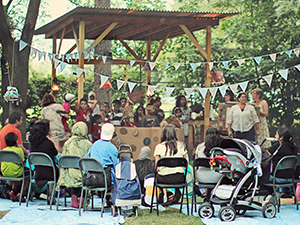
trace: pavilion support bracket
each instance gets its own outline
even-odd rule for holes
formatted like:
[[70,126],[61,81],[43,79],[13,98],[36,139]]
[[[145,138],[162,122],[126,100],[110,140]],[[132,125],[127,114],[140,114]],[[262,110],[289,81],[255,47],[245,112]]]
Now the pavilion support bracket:
[[114,29],[118,23],[114,22],[100,35],[99,36],[94,42],[94,44],[93,42],[94,47],[102,41],[112,29]]

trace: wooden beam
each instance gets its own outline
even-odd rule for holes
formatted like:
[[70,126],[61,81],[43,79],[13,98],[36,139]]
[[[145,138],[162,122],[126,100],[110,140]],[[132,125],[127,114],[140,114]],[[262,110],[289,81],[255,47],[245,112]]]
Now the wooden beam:
[[[83,53],[85,38],[85,23],[84,21],[80,21],[79,24],[79,46],[78,51],[82,52],[81,53],[81,57],[79,57],[78,66],[83,69],[84,67],[84,53]],[[84,77],[82,73],[79,77],[78,82],[78,99],[79,101],[82,97],[83,99],[84,85]]]
[[185,25],[179,25],[181,28],[186,34],[197,48],[204,59],[207,60],[208,57],[206,52],[205,51],[200,45],[194,36],[187,28]]
[[79,42],[76,32],[75,28],[73,23],[72,22],[72,27],[74,39],[76,40],[77,49],[79,46]]
[[139,57],[138,56],[127,44],[128,43],[124,42],[125,41],[121,39],[119,40],[122,44],[131,54],[136,60],[142,61],[143,60]]
[[46,38],[48,38],[52,36],[56,33],[61,30],[65,27],[73,22],[73,17],[69,17],[69,18],[64,21],[65,22],[60,23],[48,32],[45,35]]
[[[101,56],[98,60],[96,59],[90,59],[92,60],[85,59],[84,62],[85,65],[91,65],[100,64],[102,61]],[[116,65],[130,65],[130,61],[126,59],[113,59],[113,63]],[[74,59],[70,60],[68,63],[66,59],[63,61],[65,62],[72,65],[77,65],[78,63],[78,61]],[[146,61],[144,60],[140,61],[136,61],[135,63],[136,65],[140,65],[145,66]]]
[[60,40],[60,42],[58,50],[58,54],[60,54],[61,46],[62,46],[62,42],[64,37],[65,32],[65,28],[64,26]]
[[[146,81],[145,90],[146,106],[149,102],[148,97],[147,98],[147,93],[148,83],[150,83],[151,79],[151,73],[150,71],[146,71]],[[151,60],[151,40],[147,40],[146,43],[146,60],[149,61]]]
[[105,37],[118,23],[113,22],[99,37],[95,40],[93,44],[94,46],[94,47],[105,38]]
[[167,39],[168,39],[169,35],[169,33],[161,43],[154,56],[152,60],[153,61],[155,62],[160,52],[165,44]]
[[[75,50],[77,46],[77,44],[75,44],[64,54],[69,54]],[[76,64],[77,64],[77,63],[76,62]]]

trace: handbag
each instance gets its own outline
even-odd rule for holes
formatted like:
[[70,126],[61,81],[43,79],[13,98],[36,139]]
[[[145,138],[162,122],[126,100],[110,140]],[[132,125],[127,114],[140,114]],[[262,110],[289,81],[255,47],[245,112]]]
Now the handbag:
[[89,172],[85,174],[84,173],[83,180],[83,184],[84,186],[93,187],[105,187],[104,177],[103,173],[99,172]]

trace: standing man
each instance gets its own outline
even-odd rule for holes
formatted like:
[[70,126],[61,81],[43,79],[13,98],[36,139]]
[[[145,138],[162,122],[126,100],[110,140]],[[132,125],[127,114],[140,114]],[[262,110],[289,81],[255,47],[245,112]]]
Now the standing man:
[[[90,108],[93,104],[94,103],[89,102],[91,99],[92,101],[96,99],[96,97],[95,99],[96,95],[95,92],[91,91],[90,93],[89,91],[88,97],[88,105]],[[100,114],[100,108],[98,104],[97,104],[94,109],[92,115],[93,116],[97,114],[101,115]]]
[[15,133],[18,137],[17,143],[18,145],[16,146],[22,149],[25,155],[29,154],[28,153],[27,151],[24,147],[22,141],[22,135],[18,127],[20,127],[23,121],[23,119],[21,113],[17,112],[12,112],[9,117],[8,120],[9,123],[2,128],[0,132],[0,150],[2,150],[7,147],[5,140],[5,136],[9,133]]

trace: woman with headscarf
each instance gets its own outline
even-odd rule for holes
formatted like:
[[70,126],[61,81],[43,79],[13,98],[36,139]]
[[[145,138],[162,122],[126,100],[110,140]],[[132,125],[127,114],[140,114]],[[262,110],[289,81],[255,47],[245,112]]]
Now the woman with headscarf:
[[[88,133],[88,129],[87,125],[83,122],[76,122],[73,127],[71,131],[72,135],[70,139],[66,142],[63,148],[62,156],[67,155],[73,155],[82,157],[86,156],[92,144],[91,142],[86,139]],[[58,186],[65,186],[71,188],[71,207],[78,208],[80,200],[78,197],[80,196],[81,190],[82,185],[81,174],[79,170],[70,168],[71,169],[60,169],[60,177],[58,181]]]

